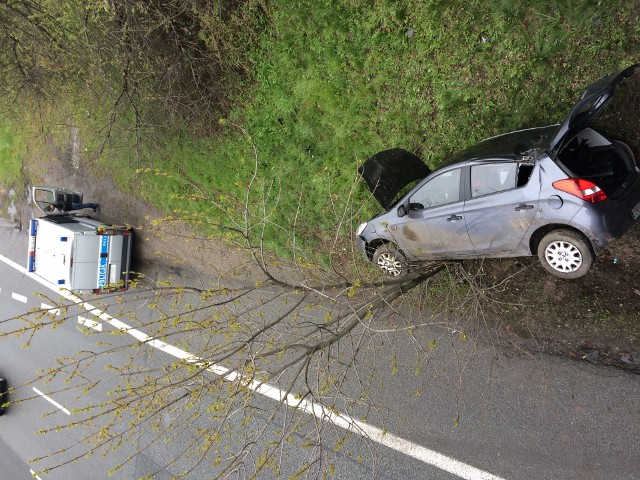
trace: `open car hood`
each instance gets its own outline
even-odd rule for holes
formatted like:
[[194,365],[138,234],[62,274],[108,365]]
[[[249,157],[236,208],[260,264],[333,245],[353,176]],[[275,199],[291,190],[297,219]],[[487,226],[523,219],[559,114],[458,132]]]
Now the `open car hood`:
[[560,148],[578,132],[587,127],[591,120],[597,117],[603,110],[613,96],[616,87],[622,83],[628,78],[633,75],[638,64],[634,64],[619,72],[610,74],[598,80],[590,85],[556,130],[549,145],[550,150],[557,152]]
[[408,185],[429,175],[431,171],[419,157],[409,152],[399,148],[395,148],[379,152],[367,159],[358,170],[367,184],[369,189],[374,197],[386,211],[392,206],[398,194]]

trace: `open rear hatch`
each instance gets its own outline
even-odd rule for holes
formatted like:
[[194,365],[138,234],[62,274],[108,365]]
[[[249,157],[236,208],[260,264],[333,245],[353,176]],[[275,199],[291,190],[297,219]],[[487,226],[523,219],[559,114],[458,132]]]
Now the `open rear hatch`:
[[[604,190],[608,197],[614,199],[623,195],[627,189],[638,178],[638,170],[632,149],[623,141],[610,138],[611,134],[602,135],[600,125],[606,124],[605,117],[611,113],[608,107],[615,94],[619,94],[620,87],[634,74],[637,65],[633,65],[621,71],[602,78],[590,85],[557,129],[549,146],[550,151],[556,158],[573,176],[590,180]],[[608,114],[603,115],[606,109]]]

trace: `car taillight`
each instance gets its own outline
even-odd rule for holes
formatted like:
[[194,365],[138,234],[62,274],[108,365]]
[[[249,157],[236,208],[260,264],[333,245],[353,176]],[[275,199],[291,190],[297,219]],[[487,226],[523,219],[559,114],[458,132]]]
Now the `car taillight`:
[[596,203],[607,199],[608,198],[605,192],[599,188],[596,184],[588,180],[577,178],[569,178],[553,182],[553,187],[559,190],[573,195],[585,201],[592,203]]

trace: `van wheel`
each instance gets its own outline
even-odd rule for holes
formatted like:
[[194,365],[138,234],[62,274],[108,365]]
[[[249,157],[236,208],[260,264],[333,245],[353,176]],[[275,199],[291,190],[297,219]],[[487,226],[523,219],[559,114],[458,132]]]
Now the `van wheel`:
[[400,252],[394,244],[386,243],[377,248],[373,256],[373,261],[380,269],[383,275],[399,278],[407,275],[409,269],[406,257]]
[[575,279],[584,276],[589,270],[594,260],[594,254],[590,244],[581,234],[568,230],[556,230],[549,233],[543,238],[538,247],[538,257],[545,269],[555,276],[566,279]]

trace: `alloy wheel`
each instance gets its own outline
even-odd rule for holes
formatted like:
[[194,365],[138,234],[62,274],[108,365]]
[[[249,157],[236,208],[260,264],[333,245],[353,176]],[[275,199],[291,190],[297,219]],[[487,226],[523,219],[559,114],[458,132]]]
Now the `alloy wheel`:
[[377,260],[377,263],[380,269],[385,273],[392,276],[400,276],[402,272],[402,262],[389,252],[385,252],[380,254]]
[[579,249],[573,244],[567,241],[562,240],[558,240],[549,244],[545,250],[545,258],[548,264],[556,271],[564,273],[569,273],[577,271],[582,264],[582,255]]

